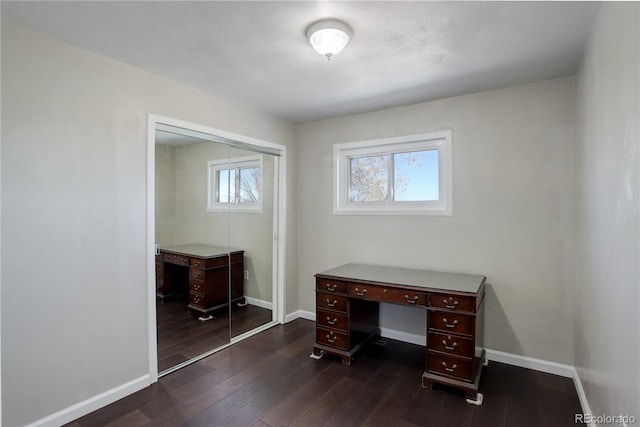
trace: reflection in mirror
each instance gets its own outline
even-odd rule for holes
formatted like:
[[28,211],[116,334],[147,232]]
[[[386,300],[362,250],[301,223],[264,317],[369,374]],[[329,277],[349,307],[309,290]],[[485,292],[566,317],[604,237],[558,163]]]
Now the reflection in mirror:
[[[233,185],[229,185],[228,200],[229,214],[229,247],[244,250],[244,288],[245,304],[232,304],[231,309],[231,337],[235,337],[274,320],[273,313],[273,295],[274,283],[273,279],[274,209],[277,205],[275,179],[275,156],[232,147],[229,154],[228,174]],[[232,269],[231,274],[232,281],[235,273]]]
[[[230,342],[229,300],[229,239],[230,229],[228,209],[215,212],[208,212],[208,161],[228,162],[230,146],[192,137],[157,130],[155,163],[156,203],[155,215],[157,252],[156,259],[156,279],[157,299],[156,303],[158,372],[163,373]],[[232,260],[242,259],[242,253],[232,253]],[[242,282],[240,282],[239,298],[242,298]]]
[[275,306],[276,260],[275,240],[278,211],[278,157],[267,149],[165,125],[156,130],[155,164],[156,236],[157,343],[158,373],[168,373],[228,344],[231,340],[264,325],[276,323]]

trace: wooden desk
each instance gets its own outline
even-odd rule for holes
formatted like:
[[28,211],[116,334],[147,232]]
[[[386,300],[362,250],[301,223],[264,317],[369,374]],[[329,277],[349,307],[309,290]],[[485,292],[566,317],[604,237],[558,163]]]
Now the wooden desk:
[[422,387],[429,388],[436,382],[460,388],[465,390],[468,402],[478,405],[482,404],[482,394],[477,392],[483,365],[487,363],[483,346],[484,276],[457,274],[358,264],[348,264],[315,275],[316,279],[316,343],[313,348],[312,358],[320,358],[324,353],[337,354],[345,365],[350,365],[353,356],[368,339],[380,334],[379,323],[379,302],[391,303],[426,310],[425,370],[422,376]]
[[244,303],[243,281],[244,277],[244,251],[202,244],[184,244],[186,245],[166,246],[161,248],[156,256],[156,279],[157,295],[163,301],[168,298],[179,296],[188,292],[189,300],[188,309],[199,314],[204,319],[210,312],[229,305],[229,279],[231,279],[231,302],[237,302]]

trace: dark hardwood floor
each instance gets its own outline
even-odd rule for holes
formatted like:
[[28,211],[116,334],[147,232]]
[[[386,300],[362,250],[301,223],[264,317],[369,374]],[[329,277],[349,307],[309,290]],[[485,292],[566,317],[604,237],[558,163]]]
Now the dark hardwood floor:
[[272,311],[251,305],[240,307],[234,304],[232,310],[232,325],[230,331],[228,310],[217,310],[211,320],[201,321],[194,315],[189,313],[186,308],[188,302],[186,298],[177,298],[163,303],[157,302],[158,371],[160,372],[228,343],[231,336],[236,336],[269,322],[272,318]]
[[484,404],[478,407],[466,403],[464,394],[457,390],[435,385],[433,390],[421,389],[421,376],[424,366],[424,348],[384,338],[367,345],[357,357],[351,367],[345,367],[336,359],[326,356],[318,361],[308,358],[315,340],[315,322],[299,319],[288,324],[277,326],[163,377],[155,384],[79,419],[68,425],[72,427],[99,426],[325,426],[480,426],[547,427],[574,426],[574,414],[582,412],[574,385],[571,379],[493,362],[487,367],[479,389],[484,395]]

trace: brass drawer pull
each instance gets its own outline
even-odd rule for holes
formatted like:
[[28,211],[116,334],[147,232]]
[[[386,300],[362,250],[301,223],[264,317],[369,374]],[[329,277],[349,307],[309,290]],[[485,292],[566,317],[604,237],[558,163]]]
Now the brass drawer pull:
[[337,286],[335,283],[332,287],[330,283],[326,283],[326,286],[328,290],[332,292],[336,290]]
[[330,317],[327,317],[327,323],[330,325],[335,325],[337,323],[338,319],[336,318],[335,317],[332,321]]
[[445,326],[449,328],[455,328],[458,323],[458,320],[454,320],[451,324],[449,323],[448,322],[446,318],[444,318],[442,319]]
[[326,301],[327,302],[327,306],[330,307],[335,307],[335,305],[336,305],[338,301],[336,300],[335,299],[332,303],[328,298]]
[[446,363],[447,362],[442,362],[443,368],[444,366],[445,371],[450,372],[455,372],[453,371],[457,368],[457,364],[454,363],[451,368],[448,367]]
[[406,300],[406,302],[411,304],[415,304],[419,297],[417,295],[410,299],[408,295],[405,294],[404,296]]
[[170,260],[170,256],[168,255],[164,255],[163,259],[166,261],[169,261]]
[[181,261],[182,264],[186,264],[188,263],[188,259],[186,258],[182,258]]
[[442,340],[442,342],[444,346],[445,349],[450,350],[454,350],[457,345],[457,342],[453,342],[453,343],[450,347],[447,342],[448,341]]
[[194,303],[198,303],[200,298],[199,296],[194,296]]
[[337,340],[337,336],[333,336],[333,333],[329,334],[327,334],[326,337],[328,342],[333,343]]
[[198,278],[199,276],[200,278],[200,272],[197,271],[193,273],[194,277]]
[[365,295],[367,291],[368,290],[364,289],[360,292],[358,288],[355,288],[355,294],[358,296],[365,296]]
[[198,261],[194,261],[194,266],[199,266],[200,264],[200,262]]
[[194,285],[194,290],[198,291],[200,289],[200,285]]
[[[451,309],[455,309],[458,304],[459,304],[458,300],[455,300],[452,305],[449,305],[448,300],[446,299],[444,299],[443,302],[446,308]],[[449,297],[449,302],[452,298],[453,297]]]

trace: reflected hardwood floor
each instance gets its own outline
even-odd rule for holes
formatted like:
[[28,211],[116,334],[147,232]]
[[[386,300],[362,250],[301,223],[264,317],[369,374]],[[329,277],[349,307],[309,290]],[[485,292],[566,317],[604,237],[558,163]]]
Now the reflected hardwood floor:
[[[157,301],[158,372],[161,372],[213,349],[228,343],[230,334],[227,310],[220,310],[214,313],[214,319],[203,321],[198,320],[197,316],[191,314],[186,310],[187,300],[178,298],[162,303]],[[235,303],[232,312],[232,325],[231,334],[235,336],[270,322],[272,314],[270,310],[250,305],[239,307]]]
[[162,378],[155,384],[73,422],[69,427],[106,426],[310,426],[435,426],[547,427],[575,425],[574,414],[582,412],[572,380],[566,378],[493,362],[487,367],[479,389],[484,395],[484,404],[478,407],[465,403],[464,394],[457,390],[435,385],[433,390],[422,389],[420,383],[424,362],[424,347],[386,339],[365,346],[350,368],[345,367],[336,359],[326,356],[318,361],[308,358],[315,339],[315,322],[300,319],[272,328]]

